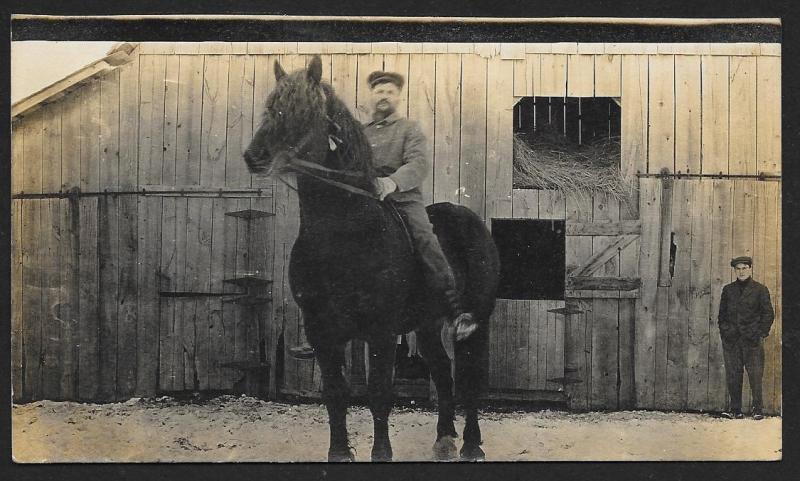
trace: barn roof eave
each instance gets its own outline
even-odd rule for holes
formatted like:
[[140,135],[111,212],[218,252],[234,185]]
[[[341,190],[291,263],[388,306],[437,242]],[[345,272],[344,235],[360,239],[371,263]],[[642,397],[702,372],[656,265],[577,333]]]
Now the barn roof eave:
[[44,103],[55,98],[66,91],[95,76],[112,71],[130,62],[134,58],[138,43],[129,43],[125,42],[113,47],[106,56],[88,65],[28,96],[12,104],[11,112],[12,120],[16,120],[20,116],[38,107]]

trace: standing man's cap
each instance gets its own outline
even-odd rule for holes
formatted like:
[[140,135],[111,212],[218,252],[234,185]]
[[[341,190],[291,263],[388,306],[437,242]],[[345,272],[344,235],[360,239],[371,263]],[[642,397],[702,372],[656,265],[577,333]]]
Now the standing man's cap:
[[367,81],[370,87],[370,88],[374,88],[375,85],[388,82],[395,84],[399,89],[402,89],[404,85],[404,77],[400,74],[393,72],[375,71],[368,75]]
[[752,267],[752,258],[748,256],[741,256],[739,257],[733,258],[730,263],[731,267],[734,267],[739,264],[747,264],[747,265]]

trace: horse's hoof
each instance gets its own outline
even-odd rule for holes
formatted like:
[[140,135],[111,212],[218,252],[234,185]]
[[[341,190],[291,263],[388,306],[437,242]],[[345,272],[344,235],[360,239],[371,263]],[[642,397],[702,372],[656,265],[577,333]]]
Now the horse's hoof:
[[387,449],[373,449],[371,456],[371,462],[391,462],[393,459],[393,453],[390,447]]
[[485,460],[485,453],[479,445],[475,444],[468,444],[466,442],[460,451],[460,457],[462,461],[468,461],[472,462]]
[[433,458],[437,461],[449,461],[457,458],[456,438],[452,436],[442,436],[433,444]]
[[354,453],[351,448],[346,450],[334,450],[336,451],[329,450],[328,457],[328,462],[336,462],[340,463],[351,462],[355,462],[355,457]]

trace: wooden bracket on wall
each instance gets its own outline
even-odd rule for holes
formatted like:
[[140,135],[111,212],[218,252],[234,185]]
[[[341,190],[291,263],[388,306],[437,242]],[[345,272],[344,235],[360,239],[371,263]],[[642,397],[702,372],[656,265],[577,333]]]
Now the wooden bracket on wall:
[[571,274],[572,277],[590,276],[608,261],[617,255],[619,250],[623,249],[637,239],[639,235],[623,235],[616,241],[608,246],[603,250],[593,255],[582,265],[577,268]]
[[664,167],[660,172],[666,176],[661,179],[662,185],[660,211],[660,258],[659,263],[658,286],[663,287],[667,287],[671,286],[670,260],[672,241],[672,211],[673,189],[673,178],[667,175],[670,171]]

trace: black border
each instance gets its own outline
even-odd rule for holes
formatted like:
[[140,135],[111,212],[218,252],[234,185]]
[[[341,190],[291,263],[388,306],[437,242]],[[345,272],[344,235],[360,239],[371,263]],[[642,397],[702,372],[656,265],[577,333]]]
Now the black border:
[[[11,13],[67,15],[152,14],[248,14],[534,17],[573,16],[730,18],[779,17],[783,19],[783,120],[783,229],[784,337],[783,341],[784,461],[771,463],[675,462],[486,463],[481,465],[408,463],[394,465],[258,464],[195,464],[13,465],[10,457],[10,376],[0,375],[1,478],[8,479],[175,479],[203,480],[230,477],[245,479],[408,479],[538,479],[715,479],[799,479],[798,464],[798,358],[800,339],[797,321],[800,277],[796,271],[800,229],[796,228],[798,217],[798,124],[797,59],[796,55],[799,1],[793,0],[735,0],[711,2],[680,0],[653,1],[563,0],[540,5],[520,0],[456,3],[412,0],[387,4],[355,0],[344,4],[286,0],[269,1],[197,0],[180,4],[158,0],[132,0],[120,3],[66,0],[12,0],[0,6],[3,33],[10,39]],[[15,38],[24,35],[58,35],[89,40],[175,40],[178,34],[181,40],[234,40],[244,33],[264,36],[245,40],[276,40],[275,30],[291,36],[281,39],[319,41],[320,24],[266,29],[264,23],[240,28],[235,24],[217,23],[214,28],[194,22],[151,23],[147,30],[131,22],[114,21],[114,29],[102,23],[70,24],[67,32],[33,22],[25,26],[14,22]],[[604,38],[609,30],[592,25],[574,31],[574,26],[545,29],[530,31],[526,41],[571,41]],[[0,351],[7,353],[2,366],[10,366],[9,306],[10,255],[1,255],[3,301],[0,305]],[[432,41],[456,41],[460,32],[478,36],[481,41],[493,41],[498,31],[469,28],[428,32]],[[6,134],[0,144],[0,187],[8,200],[10,184],[10,135]],[[6,133],[10,132],[10,76],[0,78],[1,125]],[[400,41],[409,39],[395,23],[381,31],[358,30],[372,40]],[[0,238],[4,254],[10,252],[9,202],[4,202],[0,226]],[[669,42],[696,41],[698,29],[663,29],[659,35],[677,35]],[[774,30],[751,27],[736,30],[750,32],[749,40],[730,34],[732,41],[765,41],[761,35],[775,35]],[[0,48],[2,72],[10,72],[10,47],[7,40]],[[718,41],[728,30],[703,31],[704,41]]]

